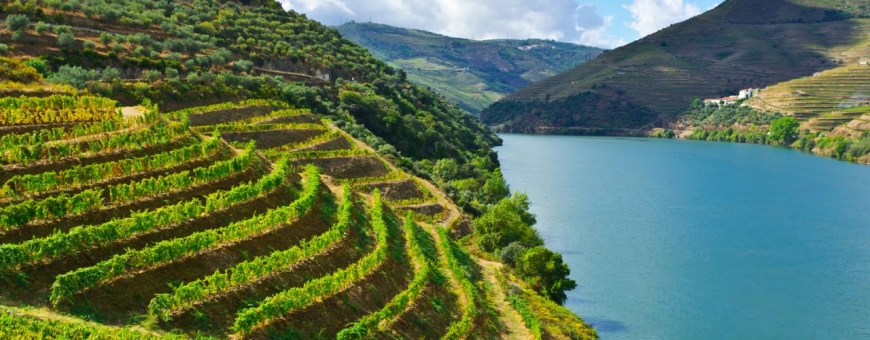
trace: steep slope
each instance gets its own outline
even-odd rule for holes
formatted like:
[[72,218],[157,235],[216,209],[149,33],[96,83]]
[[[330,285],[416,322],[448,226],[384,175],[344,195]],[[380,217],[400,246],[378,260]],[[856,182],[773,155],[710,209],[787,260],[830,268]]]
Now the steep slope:
[[[2,308],[0,335],[13,338],[153,338],[222,337],[247,338],[433,338],[506,337],[501,314],[490,312],[492,294],[467,246],[453,240],[468,233],[469,220],[451,198],[471,213],[481,213],[509,194],[491,146],[500,141],[474,118],[431,92],[404,81],[397,72],[330,29],[268,1],[93,1],[0,3],[0,105],[0,303]],[[581,330],[585,339],[595,338],[595,331],[573,315],[555,323],[554,338],[566,339],[559,323]],[[425,177],[464,182],[449,195],[412,173]],[[125,329],[80,322],[63,314]],[[551,306],[553,313],[570,313],[562,307]]]
[[799,78],[762,89],[755,97],[745,103],[761,111],[780,112],[795,116],[804,123],[804,127],[812,131],[826,133],[830,132],[849,137],[857,138],[870,129],[870,116],[867,115],[870,104],[870,66],[859,64],[853,64],[818,73],[810,77]]
[[486,124],[501,126],[503,130],[523,132],[547,132],[554,128],[565,128],[579,132],[626,134],[638,129],[666,126],[696,98],[709,98],[735,94],[739,89],[763,87],[858,61],[870,43],[867,17],[869,1],[807,0],[728,0],[709,12],[662,30],[628,45],[605,53],[592,61],[549,79],[530,85],[486,109],[481,116]]
[[523,87],[567,70],[599,55],[603,50],[596,48],[536,39],[522,40],[486,40],[482,41],[454,38],[420,30],[406,29],[379,24],[351,22],[338,27],[343,37],[355,42],[368,49],[374,56],[405,71],[412,82],[428,87],[444,95],[447,99],[472,113],[478,113],[487,106]]

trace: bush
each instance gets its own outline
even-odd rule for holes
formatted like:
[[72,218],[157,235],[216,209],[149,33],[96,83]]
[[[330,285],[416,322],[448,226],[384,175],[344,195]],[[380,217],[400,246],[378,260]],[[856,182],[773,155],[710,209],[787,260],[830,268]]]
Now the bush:
[[793,117],[789,116],[785,116],[777,119],[772,122],[770,129],[770,140],[781,145],[788,145],[797,140],[800,123]]
[[37,58],[31,58],[24,62],[24,64],[30,67],[31,67],[41,74],[45,75],[49,71],[49,67],[47,61],[43,59]]
[[8,54],[9,50],[9,49],[8,45],[1,43],[0,44],[0,55],[4,55]]
[[92,42],[94,41],[87,40],[83,42],[83,47],[87,49],[91,49],[92,50],[96,48],[96,43]]
[[493,253],[515,242],[531,247],[543,245],[543,241],[532,226],[536,223],[535,217],[528,210],[530,204],[525,194],[516,194],[512,197],[503,199],[497,204],[493,206],[484,214],[473,222],[478,244],[484,251]]
[[517,274],[531,284],[534,289],[543,294],[560,305],[564,303],[567,298],[566,291],[573,290],[577,286],[576,282],[569,278],[570,270],[567,265],[563,262],[561,254],[555,253],[544,247],[535,247],[525,252],[517,261],[516,268]]
[[163,76],[161,72],[157,70],[147,70],[143,72],[143,77],[146,81],[150,82],[154,82],[162,78],[162,76]]
[[49,25],[43,21],[39,21],[35,26],[35,30],[36,32],[41,34],[42,33],[49,31],[50,29]]
[[47,78],[48,81],[55,84],[63,84],[70,85],[79,89],[83,89],[86,88],[89,81],[93,81],[99,79],[100,75],[100,71],[96,70],[86,70],[77,66],[63,65],[58,71]]
[[20,14],[9,14],[6,19],[6,23],[8,28],[13,31],[18,31],[24,29],[28,26],[30,22],[27,16]]
[[526,249],[520,242],[514,242],[503,248],[499,253],[499,256],[502,262],[513,267],[518,259],[525,253]]
[[62,48],[72,48],[75,43],[75,38],[73,34],[68,32],[64,32],[59,34],[57,39],[58,45]]
[[105,67],[107,68],[103,70],[100,80],[103,82],[109,83],[115,80],[115,79],[119,79],[121,75],[119,70],[117,68],[109,67]]

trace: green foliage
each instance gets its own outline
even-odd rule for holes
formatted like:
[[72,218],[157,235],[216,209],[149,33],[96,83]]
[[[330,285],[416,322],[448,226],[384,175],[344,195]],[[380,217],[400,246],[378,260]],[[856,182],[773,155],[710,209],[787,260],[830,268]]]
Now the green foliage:
[[576,286],[576,282],[568,278],[570,271],[567,265],[563,262],[561,254],[553,252],[546,248],[538,246],[528,250],[517,260],[516,267],[517,274],[531,284],[535,290],[548,297],[555,302],[559,304],[563,304],[567,298],[565,291],[573,290]]
[[1,43],[0,44],[0,55],[7,55],[9,51],[9,46],[5,44]]
[[59,34],[58,33],[57,41],[57,45],[62,48],[72,48],[74,45],[76,40],[74,36],[71,32],[63,32]]
[[568,97],[546,101],[539,99],[528,101],[513,100],[509,97],[494,104],[481,112],[481,120],[488,125],[506,124],[497,129],[503,132],[528,133],[538,133],[538,128],[543,127],[567,128],[574,127],[588,128],[577,132],[591,135],[602,133],[608,129],[641,129],[649,126],[659,117],[656,113],[648,108],[640,105],[621,95],[615,94],[610,89],[597,92],[583,92]]
[[159,317],[163,321],[169,321],[172,315],[184,309],[191,308],[206,298],[232,290],[262,279],[267,276],[292,267],[302,261],[315,255],[340,242],[345,236],[351,225],[353,202],[352,193],[349,186],[345,186],[343,190],[343,196],[337,221],[328,231],[309,240],[303,240],[300,245],[283,251],[279,251],[241,263],[223,272],[218,272],[210,276],[173,288],[173,292],[169,294],[159,294],[149,303],[149,314]]
[[50,30],[50,26],[45,22],[44,21],[40,21],[36,23],[35,27],[35,31],[40,34],[43,33],[44,33]]
[[93,69],[89,70],[76,66],[68,66],[64,65],[56,72],[51,74],[47,79],[50,83],[70,85],[79,89],[84,89],[88,87],[88,83],[94,81],[101,79],[101,71]]
[[735,125],[746,126],[752,125],[761,126],[769,125],[775,120],[783,116],[781,113],[768,113],[759,111],[747,106],[743,106],[739,104],[723,105],[705,105],[701,102],[695,103],[681,116],[681,122],[685,123],[693,127],[708,129],[726,129]]
[[[0,57],[0,81],[9,80],[7,81],[26,83],[37,82],[42,79],[41,75],[34,68],[29,66],[17,59],[8,58],[4,57]],[[19,102],[25,101],[31,103],[41,101],[18,98],[18,100],[12,98],[4,101],[0,101],[0,112],[7,113],[6,109],[20,105]],[[2,47],[0,45],[0,54],[3,54]],[[24,115],[26,114],[20,113],[18,115]]]
[[799,135],[797,130],[800,124],[794,117],[790,116],[782,117],[775,120],[771,123],[770,132],[770,141],[783,145],[789,145],[795,141]]
[[502,262],[512,267],[516,264],[517,260],[525,253],[527,249],[522,243],[518,241],[514,241],[507,246],[501,249],[498,254]]
[[72,300],[77,292],[90,287],[94,287],[113,278],[129,272],[167,263],[177,259],[233,242],[237,242],[259,234],[300,217],[310,211],[316,201],[321,188],[318,169],[310,165],[306,170],[306,183],[302,195],[290,205],[270,210],[266,213],[247,220],[236,222],[222,228],[203,231],[185,237],[162,241],[149,247],[138,250],[129,250],[124,254],[115,256],[94,266],[78,269],[72,272],[58,276],[52,286],[50,301],[55,305]]
[[413,263],[419,264],[419,269],[415,271],[413,279],[406,289],[398,294],[380,310],[367,315],[355,322],[350,326],[341,330],[337,335],[337,339],[342,340],[367,339],[373,337],[373,333],[385,330],[387,325],[406,310],[414,299],[418,298],[427,284],[440,275],[437,268],[437,256],[433,247],[433,241],[428,234],[413,222],[414,218],[411,213],[405,218],[404,232],[408,245],[407,249],[409,257]]
[[389,255],[389,227],[385,220],[383,203],[380,198],[380,194],[376,192],[371,213],[371,222],[376,235],[377,242],[376,249],[351,266],[337,271],[330,275],[308,281],[301,287],[292,288],[267,298],[255,306],[239,311],[233,326],[233,330],[242,335],[249,333],[253,330],[265,326],[270,322],[279,319],[293,310],[305,307],[326,296],[331,296],[348,285],[359,280],[368,275],[387,259]]
[[[567,70],[600,54],[602,49],[544,40],[488,40],[476,41],[448,37],[432,33],[377,24],[352,22],[338,27],[344,37],[365,47],[380,59],[404,69],[398,74],[407,73],[413,81],[422,86],[430,87],[448,100],[473,113],[477,113],[495,101],[533,82]],[[510,68],[503,67],[504,63],[511,64]]]
[[543,338],[543,332],[541,323],[530,308],[528,302],[521,296],[517,294],[508,294],[508,301],[521,317],[526,326],[527,326],[533,335],[534,339],[539,340]]
[[486,203],[494,203],[507,197],[510,195],[510,190],[505,179],[502,176],[500,169],[496,169],[491,177],[487,179],[482,188],[482,192]]
[[226,191],[218,191],[207,196],[204,203],[199,198],[151,211],[135,212],[128,218],[118,219],[99,225],[75,227],[66,233],[55,233],[48,237],[33,239],[24,243],[0,245],[0,269],[14,269],[20,266],[42,260],[52,259],[60,256],[73,254],[89,247],[103,245],[125,239],[137,234],[178,223],[200,216],[204,213],[212,213],[259,196],[276,189],[287,176],[286,163],[280,163],[272,173],[253,184],[243,184]]
[[517,242],[527,247],[543,246],[543,242],[536,230],[532,227],[536,222],[534,215],[528,212],[529,202],[527,194],[517,193],[511,197],[502,199],[499,203],[489,208],[481,217],[474,220],[474,232],[479,246],[486,252],[496,252],[512,243]]
[[49,66],[47,62],[43,59],[39,58],[32,58],[25,61],[24,64],[34,69],[39,73],[43,75],[47,74],[49,70]]
[[63,321],[48,318],[44,319],[29,316],[11,309],[2,308],[0,312],[0,338],[7,339],[92,339],[115,340],[146,340],[155,339],[176,340],[187,339],[183,336],[173,334],[157,335],[124,328],[103,326],[94,323]]
[[30,23],[29,19],[26,15],[18,14],[11,14],[6,17],[6,22],[7,28],[13,31],[17,31],[25,29]]
[[463,312],[460,320],[450,325],[446,333],[442,338],[444,340],[453,340],[466,338],[470,333],[472,329],[474,320],[481,311],[478,309],[476,300],[479,295],[469,276],[470,269],[466,264],[462,263],[456,253],[464,254],[457,247],[450,238],[446,229],[442,228],[438,228],[439,246],[440,251],[446,258],[450,271],[459,283],[461,291],[465,296],[467,303],[466,308]]

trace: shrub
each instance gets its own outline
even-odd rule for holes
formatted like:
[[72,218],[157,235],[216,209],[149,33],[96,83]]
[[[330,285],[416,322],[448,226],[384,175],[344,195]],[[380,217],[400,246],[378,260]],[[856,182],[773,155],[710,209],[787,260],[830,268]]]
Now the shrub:
[[50,29],[49,25],[43,21],[39,21],[35,26],[35,31],[38,33],[43,33],[49,31]]
[[567,298],[565,291],[573,290],[577,286],[575,281],[569,278],[570,270],[567,265],[563,261],[561,254],[553,252],[546,248],[538,246],[530,249],[523,254],[517,261],[516,268],[517,274],[531,284],[535,290],[543,294],[558,304],[563,304]]
[[0,55],[4,55],[8,54],[9,49],[8,45],[1,43],[0,44]]
[[49,82],[57,84],[65,84],[73,86],[80,89],[86,88],[89,81],[97,80],[100,76],[100,71],[96,70],[86,70],[77,66],[63,65],[58,71],[47,78]]
[[501,257],[502,262],[508,265],[513,266],[515,265],[517,260],[525,253],[526,249],[520,242],[513,242],[500,250],[499,255],[500,259]]
[[27,16],[20,14],[9,14],[6,19],[6,23],[8,28],[13,31],[18,31],[24,29],[28,26],[30,22]]
[[73,34],[68,32],[64,32],[59,34],[57,39],[58,45],[62,48],[71,48],[75,43],[75,38]]
[[30,67],[31,67],[41,74],[45,75],[48,71],[49,70],[47,61],[43,59],[37,58],[31,58],[24,62],[24,64]]
[[83,47],[87,49],[92,49],[92,50],[96,48],[96,43],[92,42],[94,41],[87,40],[83,42]]
[[143,72],[143,77],[146,81],[151,82],[157,81],[157,80],[161,79],[163,75],[160,71],[156,70],[147,70]]

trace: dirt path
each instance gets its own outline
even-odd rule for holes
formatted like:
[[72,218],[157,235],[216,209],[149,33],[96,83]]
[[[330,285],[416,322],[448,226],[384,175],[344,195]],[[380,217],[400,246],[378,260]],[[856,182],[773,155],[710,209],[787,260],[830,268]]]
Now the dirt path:
[[137,107],[125,107],[121,108],[121,112],[124,118],[142,117],[144,116],[143,107],[139,106],[135,106]]
[[506,300],[506,295],[498,284],[498,281],[495,276],[495,272],[501,269],[503,264],[479,258],[474,259],[481,265],[483,277],[490,283],[489,289],[499,315],[500,320],[505,327],[505,333],[502,333],[503,339],[533,339],[533,335],[527,327],[518,313]]

